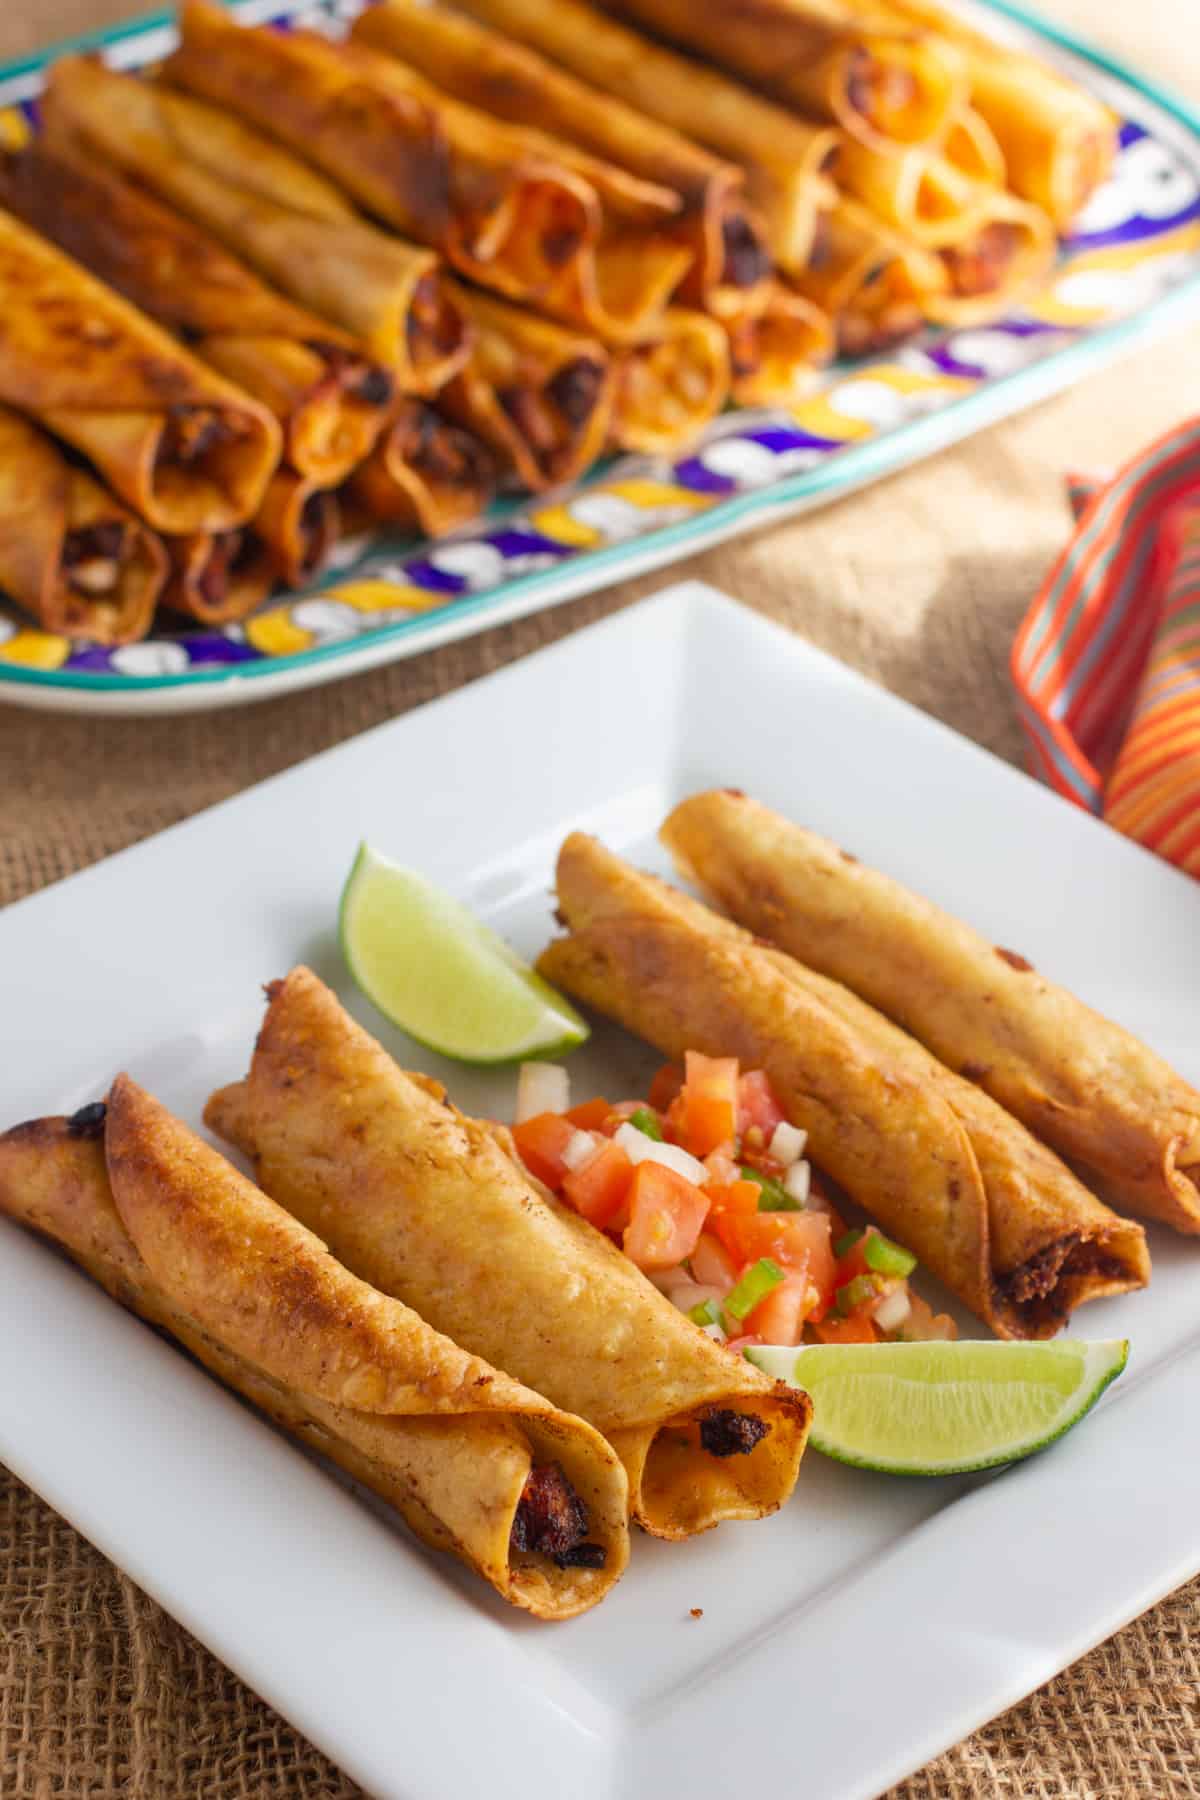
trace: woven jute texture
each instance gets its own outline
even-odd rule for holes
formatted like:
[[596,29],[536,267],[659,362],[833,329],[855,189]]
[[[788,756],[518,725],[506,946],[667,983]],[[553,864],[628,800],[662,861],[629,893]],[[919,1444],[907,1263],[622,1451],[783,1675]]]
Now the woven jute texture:
[[[1022,754],[1007,678],[1008,645],[1035,584],[1069,528],[1060,479],[1065,468],[1112,466],[1199,404],[1200,329],[1193,328],[1025,417],[822,514],[723,546],[679,570],[707,578],[1008,759]],[[349,1800],[359,1790],[13,1477],[0,1470],[0,1800]],[[617,588],[450,648],[309,693],[233,712],[149,723],[47,718],[0,705],[0,904],[16,899],[352,735],[502,666],[662,585],[663,576]],[[1122,1800],[1200,1797],[1200,1583],[1193,1583],[896,1790],[890,1800]],[[1200,47],[1195,0],[1146,0],[1118,9],[1108,0],[1046,0],[1046,9],[1200,98]],[[106,21],[127,10],[119,0],[0,0],[0,57]]]

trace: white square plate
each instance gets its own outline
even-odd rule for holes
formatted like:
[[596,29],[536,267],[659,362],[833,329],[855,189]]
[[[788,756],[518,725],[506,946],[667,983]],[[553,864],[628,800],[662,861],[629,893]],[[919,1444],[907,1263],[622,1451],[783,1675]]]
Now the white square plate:
[[[449,1561],[429,1555],[36,1241],[4,1225],[0,1246],[0,1457],[377,1797],[411,1800],[641,1800],[651,1794],[743,1792],[748,1783],[831,1800],[874,1795],[1023,1694],[1200,1568],[1200,1468],[1189,1423],[1200,1395],[1196,1250],[1155,1230],[1152,1292],[1089,1307],[1078,1323],[1088,1336],[1131,1336],[1131,1369],[1080,1431],[1044,1456],[990,1479],[905,1483],[807,1457],[794,1501],[779,1516],[678,1546],[639,1541],[626,1579],[596,1613],[551,1628],[517,1616]],[[695,787],[734,783],[833,836],[1022,951],[1199,1079],[1200,893],[1185,879],[972,745],[712,591],[690,583],[331,752],[8,910],[0,919],[0,1061],[4,1123],[94,1099],[124,1066],[194,1123],[209,1088],[243,1071],[261,1012],[260,983],[304,958],[348,993],[332,937],[338,890],[361,836],[448,885],[532,955],[549,935],[552,857],[567,828],[587,825],[624,853],[661,867],[652,833],[671,803]],[[580,1082],[614,1091],[654,1061],[613,1031],[600,1031],[581,1060]],[[513,1077],[441,1069],[461,1103],[499,1112],[512,1105]],[[432,1069],[436,1059],[385,1033],[403,1059]]]

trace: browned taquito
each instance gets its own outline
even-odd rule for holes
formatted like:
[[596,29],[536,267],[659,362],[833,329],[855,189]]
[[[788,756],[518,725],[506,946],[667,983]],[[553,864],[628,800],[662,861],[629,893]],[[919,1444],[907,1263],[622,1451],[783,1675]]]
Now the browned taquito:
[[325,566],[341,532],[341,516],[337,495],[311,478],[283,468],[274,476],[254,521],[254,534],[269,549],[274,577],[288,587],[298,587],[314,577]]
[[731,365],[727,336],[720,322],[697,310],[673,307],[668,310],[642,345],[619,352],[615,358],[616,380],[611,436],[616,448],[653,454],[670,453],[688,444],[722,409],[730,393]]
[[695,901],[624,864],[590,837],[573,833],[559,853],[556,905],[570,935],[551,944],[537,964],[547,978],[676,1058],[691,1049],[739,1058],[744,1066],[765,1069],[791,1121],[808,1132],[811,1157],[986,1323],[1003,1336],[1050,1336],[1082,1301],[1145,1285],[1150,1269],[1142,1229],[1115,1216],[1085,1189],[1069,1169],[995,1105],[851,994],[797,964]]
[[145,80],[117,73],[90,59],[71,57],[52,65],[41,103],[44,135],[54,147],[82,145],[179,210],[294,300],[343,330],[374,359],[388,367],[405,391],[426,392],[437,389],[465,360],[468,336],[432,250],[403,242],[368,225],[334,187],[293,156],[214,107]]
[[841,195],[826,221],[819,255],[804,273],[791,279],[795,289],[823,310],[832,321],[839,354],[857,356],[889,348],[920,331],[933,298],[948,289],[947,270],[935,254],[903,238],[859,202]]
[[160,601],[163,607],[209,625],[232,623],[248,616],[269,596],[277,575],[274,554],[251,526],[245,526],[218,533],[195,533],[164,539],[169,559],[169,577]]
[[280,428],[266,409],[203,364],[120,297],[8,213],[0,212],[0,401],[31,415],[87,457],[111,488],[157,530],[224,529],[252,515],[280,456]]
[[268,407],[283,427],[285,459],[300,473],[328,484],[340,480],[365,456],[382,428],[394,386],[392,374],[350,337],[276,293],[209,234],[145,193],[85,148],[34,141],[29,148],[0,162],[0,202],[178,336],[198,355]]
[[1187,1232],[1200,1232],[1200,1094],[1137,1039],[1040,975],[1015,951],[994,946],[970,927],[883,874],[852,860],[834,845],[739,794],[705,793],[682,803],[663,826],[663,838],[680,864],[744,924],[853,990],[907,1029],[948,1065],[979,1085],[1071,1161],[1093,1172],[1124,1207]]
[[167,574],[167,557],[161,540],[23,415],[0,405],[0,590],[33,616],[48,631],[113,646],[145,637]]
[[577,478],[602,451],[609,436],[615,398],[615,374],[609,354],[599,342],[472,289],[460,294],[473,328],[474,346],[466,367],[439,396],[439,406],[493,450],[504,473],[511,472],[524,487],[536,492]]
[[[386,0],[363,11],[352,26],[352,39],[403,58],[444,90],[487,113],[551,135],[679,196],[680,213],[669,231],[691,245],[695,259],[680,296],[705,305],[747,304],[771,274],[771,259],[760,224],[747,209],[743,172],[694,141],[645,104],[637,68],[614,78],[603,53],[610,34],[629,35],[607,18],[571,4],[526,7],[523,0],[500,0],[494,10],[486,0],[465,7],[476,18],[419,0]],[[820,196],[805,176],[788,174],[788,202],[770,196],[780,219],[786,207],[787,228],[803,260]],[[576,45],[576,26],[584,26],[587,40]],[[528,47],[536,42],[548,55]]]
[[33,1120],[0,1135],[0,1211],[49,1238],[131,1311],[173,1336],[208,1370],[310,1449],[329,1459],[394,1506],[424,1543],[457,1556],[511,1603],[547,1620],[572,1617],[600,1601],[623,1571],[628,1556],[627,1485],[619,1460],[597,1432],[446,1339],[408,1308],[356,1278],[313,1236],[127,1077],[120,1076],[106,1101],[71,1117]]
[[1050,218],[1040,209],[1002,190],[976,186],[970,213],[956,230],[949,230],[937,254],[947,274],[947,286],[926,299],[925,314],[932,323],[967,326],[992,320],[1036,288],[1052,270],[1058,245]]
[[730,1518],[759,1518],[780,1506],[794,1484],[810,1418],[808,1396],[770,1381],[695,1328],[602,1233],[533,1184],[495,1128],[457,1113],[435,1081],[407,1074],[344,1010],[310,970],[300,968],[269,988],[269,1006],[246,1079],[212,1096],[205,1120],[252,1158],[264,1190],[320,1233],[347,1267],[398,1298],[465,1348],[496,1362],[597,1426],[618,1452],[629,1474],[631,1515],[654,1535],[680,1539]]
[[786,405],[803,398],[813,387],[819,372],[830,360],[834,347],[834,330],[828,315],[810,299],[780,284],[766,307],[746,316],[723,321],[728,334],[732,375],[731,394],[737,405]]
[[950,123],[939,147],[941,156],[970,180],[992,187],[1005,187],[1007,179],[1007,169],[1003,152],[995,135],[981,114],[972,106],[963,106]]
[[848,0],[712,0],[702,5],[692,0],[601,0],[604,7],[677,44],[681,49],[702,55],[805,112],[836,123],[868,142],[924,143],[936,139],[965,93],[961,63],[946,57],[936,32],[896,18],[886,5]]
[[843,134],[833,173],[840,189],[870,209],[890,227],[922,246],[935,247],[966,235],[979,213],[983,194],[987,191],[946,158],[919,147],[881,151]]
[[476,436],[445,418],[426,402],[413,399],[402,402],[387,432],[352,477],[346,493],[348,525],[375,522],[412,529],[428,536],[438,536],[481,515],[494,495],[497,476],[495,458]]

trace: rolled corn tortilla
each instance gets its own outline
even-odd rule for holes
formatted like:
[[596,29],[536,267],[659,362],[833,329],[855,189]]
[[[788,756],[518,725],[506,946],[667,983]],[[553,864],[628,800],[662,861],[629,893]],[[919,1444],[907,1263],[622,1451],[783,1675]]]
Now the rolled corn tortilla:
[[819,371],[829,362],[834,350],[834,331],[829,317],[811,300],[780,283],[765,307],[740,318],[724,319],[730,350],[732,399],[740,406],[789,405],[798,401],[813,389]]
[[602,0],[605,8],[736,74],[814,117],[831,121],[871,143],[918,143],[936,140],[965,93],[960,61],[946,56],[939,35],[921,24],[897,19],[887,6],[845,0],[693,0]]
[[830,317],[839,354],[852,357],[887,349],[920,331],[934,299],[948,289],[948,273],[939,258],[889,227],[860,202],[841,195],[824,223],[818,252],[805,273],[791,278],[791,286]]
[[[694,142],[693,119],[707,116],[704,107],[687,111],[687,123],[667,118],[670,108],[647,105],[661,84],[644,77],[636,59],[618,57],[615,69],[609,48],[612,38],[628,39],[651,60],[665,55],[600,14],[567,0],[548,8],[522,0],[472,0],[464,12],[415,0],[386,0],[363,11],[352,26],[352,39],[403,58],[440,87],[483,111],[563,140],[678,196],[681,211],[670,231],[692,246],[695,260],[679,294],[693,304],[746,304],[771,275],[771,257],[758,220],[748,212],[742,170]],[[784,193],[770,192],[776,219],[803,259],[822,189],[808,179],[807,165],[820,167],[822,134],[779,113],[804,143],[806,170],[788,170]]]
[[610,355],[599,342],[475,290],[462,290],[460,299],[473,328],[473,349],[466,367],[439,397],[442,410],[493,449],[502,471],[513,473],[521,484],[534,493],[575,479],[597,458],[609,438],[615,398],[615,375]]
[[211,1126],[252,1157],[264,1189],[301,1220],[313,1221],[348,1267],[397,1297],[478,1356],[492,1351],[518,1379],[545,1381],[550,1397],[588,1419],[614,1446],[627,1469],[632,1516],[654,1535],[680,1539],[731,1518],[757,1518],[775,1510],[793,1489],[810,1418],[808,1396],[770,1381],[691,1325],[602,1234],[533,1184],[493,1129],[456,1112],[437,1083],[407,1074],[350,1018],[313,974],[302,967],[271,987],[268,1011],[246,1080],[213,1096],[204,1115]]
[[118,1077],[105,1105],[17,1126],[0,1137],[0,1210],[56,1243],[125,1306],[178,1340],[197,1360],[308,1448],[331,1460],[395,1507],[425,1544],[453,1553],[511,1603],[547,1620],[572,1617],[602,1600],[628,1561],[627,1486],[620,1463],[598,1433],[441,1336],[411,1310],[352,1276],[315,1238],[127,1077]]
[[985,323],[1001,315],[1045,280],[1054,263],[1058,245],[1050,219],[1041,209],[1002,190],[976,185],[970,212],[955,228],[948,228],[936,253],[947,274],[947,287],[926,297],[926,317],[933,323],[960,327]]
[[669,307],[644,343],[617,353],[612,441],[620,449],[651,454],[669,454],[688,444],[722,410],[730,392],[731,370],[727,336],[718,320],[691,308]]
[[1050,1153],[976,1089],[940,1067],[926,1051],[846,991],[769,948],[698,902],[625,865],[593,839],[577,833],[567,839],[558,859],[557,903],[570,935],[551,944],[537,965],[547,978],[678,1059],[689,1049],[739,1058],[744,1068],[764,1068],[792,1123],[808,1132],[811,1158],[996,1332],[1005,1337],[1047,1337],[1084,1301],[1145,1285],[1150,1268],[1141,1228],[1114,1216]]
[[942,156],[954,167],[971,180],[993,187],[1004,187],[1007,182],[1007,169],[1004,154],[996,137],[980,112],[966,104],[957,113],[948,126],[939,148]]
[[881,151],[843,134],[833,172],[839,188],[870,209],[890,227],[920,245],[933,248],[966,235],[979,215],[985,190],[946,158],[917,147]]
[[119,496],[155,528],[166,531],[227,528],[252,515],[281,453],[279,425],[263,407],[196,359],[129,304],[8,213],[0,212],[0,402],[28,413],[83,454]]
[[662,830],[664,840],[681,866],[741,922],[821,972],[843,983],[894,1020],[1063,1155],[1100,1178],[1104,1191],[1136,1213],[1190,1232],[1200,1231],[1200,1094],[1136,1038],[1039,974],[1015,951],[994,946],[970,927],[883,874],[864,866],[822,838],[736,793],[705,793],[677,807]]
[[252,527],[245,526],[218,533],[193,533],[164,539],[169,559],[169,576],[160,601],[163,607],[208,625],[232,623],[248,616],[268,597],[275,582],[276,564],[272,551]]
[[479,439],[441,415],[425,401],[403,400],[388,430],[349,481],[346,498],[351,528],[360,521],[407,527],[428,536],[439,536],[483,514],[495,491],[497,473],[494,457]]
[[0,405],[0,590],[33,616],[47,631],[106,645],[128,644],[146,636],[167,575],[167,556],[161,540],[26,417]]
[[299,473],[330,484],[343,478],[368,452],[383,424],[395,384],[391,373],[350,337],[271,290],[254,272],[188,219],[158,202],[79,145],[51,147],[35,140],[29,148],[0,161],[0,202],[174,334],[182,337],[196,354],[268,407],[283,427],[285,460]]
[[283,468],[273,478],[254,521],[254,533],[270,552],[274,579],[293,589],[312,579],[325,565],[341,533],[341,516],[337,495],[311,478]]
[[143,79],[117,73],[90,59],[69,56],[51,66],[41,104],[44,136],[54,148],[83,146],[187,216],[294,301],[337,326],[392,372],[405,391],[425,393],[440,387],[464,361],[468,348],[465,326],[451,299],[435,253],[383,233],[362,220],[336,190],[302,162],[212,106]]

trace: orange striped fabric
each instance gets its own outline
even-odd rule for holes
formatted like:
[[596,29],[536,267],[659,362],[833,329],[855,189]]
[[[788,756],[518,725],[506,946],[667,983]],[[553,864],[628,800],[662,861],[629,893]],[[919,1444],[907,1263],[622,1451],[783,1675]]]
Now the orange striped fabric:
[[1094,483],[1072,476],[1068,490],[1078,520],[1076,532],[1030,608],[1013,647],[1012,672],[1034,772],[1069,798],[1191,874],[1200,876],[1200,420],[1175,429],[1108,481]]

